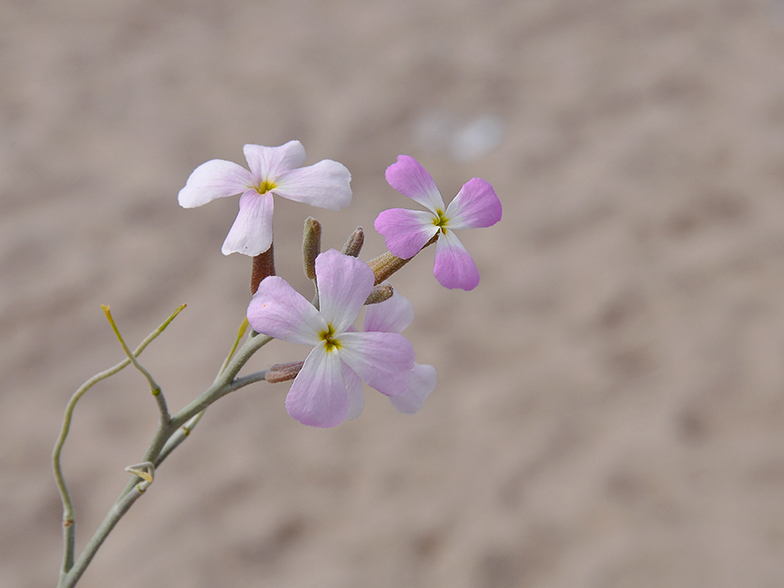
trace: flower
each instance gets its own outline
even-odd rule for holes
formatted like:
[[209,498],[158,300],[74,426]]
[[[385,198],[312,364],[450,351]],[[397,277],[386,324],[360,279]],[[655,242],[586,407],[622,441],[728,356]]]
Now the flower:
[[[400,333],[413,322],[413,309],[409,300],[396,292],[392,297],[381,303],[370,305],[366,310],[364,320],[364,328],[366,332],[381,332]],[[411,371],[408,390],[404,394],[390,398],[391,403],[400,412],[407,414],[414,414],[422,408],[426,399],[435,388],[437,383],[437,373],[433,366],[414,363]]]
[[478,285],[480,277],[476,265],[454,232],[458,229],[488,227],[498,222],[502,215],[502,206],[491,185],[481,178],[474,178],[465,183],[447,208],[429,172],[411,156],[399,155],[396,163],[386,169],[386,179],[395,190],[425,206],[429,211],[414,211],[402,209],[392,209],[381,212],[375,222],[375,229],[385,237],[387,247],[392,254],[403,259],[409,259],[418,253],[434,236],[438,235],[435,258],[434,275],[445,288],[471,290]]
[[373,288],[374,276],[368,265],[357,258],[343,255],[334,249],[317,256],[315,269],[320,301],[319,311],[280,277],[270,276],[262,281],[248,308],[247,315],[249,322],[256,331],[276,338],[313,347],[291,387],[285,404],[290,415],[303,424],[320,427],[333,427],[356,413],[356,405],[361,412],[362,381],[385,395],[392,397],[404,395],[408,389],[414,354],[411,344],[400,333],[384,332],[351,332],[351,327]]
[[238,214],[223,244],[222,251],[224,255],[236,252],[251,256],[256,256],[268,250],[272,242],[273,194],[292,200],[331,210],[340,210],[351,202],[350,173],[342,164],[327,159],[307,167],[300,167],[305,159],[305,151],[299,141],[291,141],[279,147],[267,147],[251,144],[245,145],[243,149],[250,171],[232,162],[217,159],[206,162],[195,169],[178,195],[179,204],[185,208],[197,207],[218,198],[241,194]]

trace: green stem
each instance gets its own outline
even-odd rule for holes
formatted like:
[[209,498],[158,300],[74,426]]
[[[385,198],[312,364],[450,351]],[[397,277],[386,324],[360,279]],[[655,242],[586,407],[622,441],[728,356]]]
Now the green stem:
[[[67,487],[61,464],[61,456],[63,447],[69,432],[75,407],[80,398],[93,386],[99,382],[119,372],[131,363],[131,359],[127,358],[111,368],[97,374],[88,380],[73,394],[66,407],[63,422],[60,433],[54,447],[52,458],[52,464],[56,484],[61,497],[63,508],[63,523],[64,553],[58,586],[63,586],[66,579],[74,564],[75,538],[76,524],[74,506]],[[132,353],[134,357],[138,356],[169,324],[185,307],[184,303],[179,307],[155,330],[146,337]]]
[[136,359],[131,352],[124,340],[111,314],[109,306],[103,305],[101,306],[119,342],[127,357],[133,364],[136,369],[147,379],[151,393],[155,399],[159,409],[161,424],[166,424],[170,419],[166,401],[161,389],[152,376]]
[[[166,424],[161,423],[141,461],[157,465],[171,452],[163,453],[169,439],[186,423],[201,413],[211,404],[220,398],[244,385],[263,379],[260,372],[235,381],[236,375],[254,353],[270,341],[271,337],[260,335],[253,332],[232,358],[226,363],[225,367],[216,379],[213,385],[192,402],[170,418]],[[110,532],[137,499],[143,494],[142,479],[135,475],[132,480],[119,496],[101,525],[96,531],[77,560],[65,575],[62,572],[58,588],[73,588]]]

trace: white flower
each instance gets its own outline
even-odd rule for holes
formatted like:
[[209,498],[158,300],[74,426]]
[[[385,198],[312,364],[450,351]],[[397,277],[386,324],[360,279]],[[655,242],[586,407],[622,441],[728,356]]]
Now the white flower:
[[351,202],[350,173],[342,164],[327,159],[307,167],[301,167],[305,160],[305,151],[299,141],[291,141],[279,147],[270,147],[248,144],[243,149],[250,171],[235,163],[223,160],[211,160],[196,168],[178,194],[179,204],[185,208],[198,207],[215,199],[240,194],[239,212],[221,250],[226,255],[234,252],[255,256],[268,250],[272,242],[273,195],[331,210],[340,210]]

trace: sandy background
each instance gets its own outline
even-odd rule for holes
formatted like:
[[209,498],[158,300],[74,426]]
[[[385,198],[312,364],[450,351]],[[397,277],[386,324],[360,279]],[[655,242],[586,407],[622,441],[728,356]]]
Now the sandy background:
[[[784,2],[747,0],[421,0],[369,1],[5,0],[0,12],[0,586],[54,586],[60,558],[60,507],[48,460],[66,401],[78,384],[123,357],[98,305],[108,304],[133,345],[183,301],[190,306],[143,357],[176,410],[210,384],[248,304],[248,258],[220,255],[220,246],[236,213],[236,198],[189,211],[178,208],[175,195],[195,166],[214,157],[241,162],[244,142],[277,145],[294,138],[303,141],[310,163],[329,157],[353,171],[354,203],[344,213],[328,213],[278,200],[275,221],[279,273],[305,292],[298,256],[302,221],[313,212],[325,225],[324,247],[339,246],[356,224],[369,228],[365,260],[384,250],[371,222],[382,208],[406,205],[382,177],[399,152],[414,155],[431,171],[448,199],[473,175],[490,180],[504,203],[504,220],[493,229],[463,233],[483,275],[475,292],[445,291],[431,276],[432,252],[406,269],[394,282],[414,303],[417,320],[407,332],[421,362],[437,366],[440,384],[419,416],[406,417],[371,390],[361,419],[327,431],[304,428],[284,413],[285,384],[248,388],[214,405],[191,438],[162,467],[151,490],[118,526],[83,579],[82,587],[508,587],[591,588],[784,586]],[[79,407],[64,462],[78,511],[81,546],[128,479],[122,468],[139,460],[154,427],[157,410],[139,374],[128,371],[92,391]],[[258,370],[302,351],[273,344],[249,366]]]

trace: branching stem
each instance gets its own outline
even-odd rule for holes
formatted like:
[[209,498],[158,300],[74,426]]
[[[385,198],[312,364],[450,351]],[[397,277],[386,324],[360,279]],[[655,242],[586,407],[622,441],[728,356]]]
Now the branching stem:
[[[135,359],[147,345],[165,329],[171,321],[186,305],[182,305],[159,327],[154,331],[131,353],[125,345],[107,307],[105,312],[128,357],[112,368],[98,374],[86,382],[76,391],[67,405],[62,428],[53,452],[53,466],[56,483],[63,503],[64,556],[57,588],[71,588],[75,586],[109,533],[152,482],[152,475],[134,476],[115,502],[79,557],[75,561],[75,510],[62,473],[61,460],[62,449],[69,431],[75,405],[85,392],[98,382],[115,374],[132,362],[147,378],[156,399],[163,396],[152,378]],[[160,423],[141,462],[151,472],[183,441],[209,405],[230,392],[264,379],[265,372],[259,372],[237,379],[237,374],[254,353],[273,338],[252,332],[243,345],[238,349],[239,342],[247,329],[247,321],[244,321],[238,333],[237,339],[213,385],[192,402],[174,415],[170,417],[164,401],[158,404],[161,415]],[[130,468],[131,473],[139,472],[138,465]],[[174,434],[183,431],[178,439]]]

